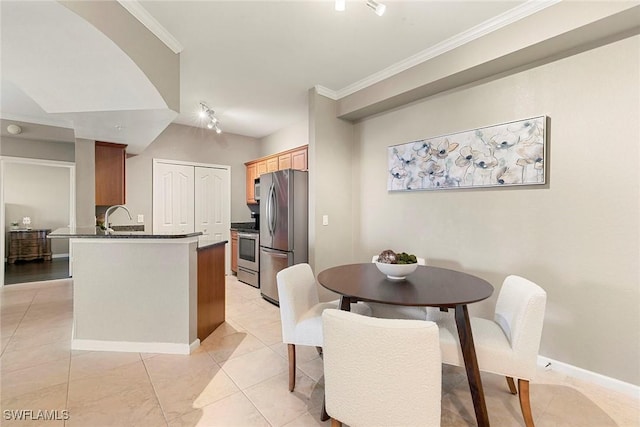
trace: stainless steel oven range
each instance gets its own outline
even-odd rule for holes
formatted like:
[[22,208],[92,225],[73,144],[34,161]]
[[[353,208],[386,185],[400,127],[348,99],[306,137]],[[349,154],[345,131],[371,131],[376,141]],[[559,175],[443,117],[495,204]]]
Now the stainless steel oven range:
[[238,232],[238,269],[237,276],[238,280],[248,284],[257,288],[259,287],[259,247],[259,233]]

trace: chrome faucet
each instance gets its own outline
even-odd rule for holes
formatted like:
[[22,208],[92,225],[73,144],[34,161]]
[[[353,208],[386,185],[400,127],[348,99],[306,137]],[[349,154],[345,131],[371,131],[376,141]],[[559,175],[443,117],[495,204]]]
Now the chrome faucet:
[[109,222],[108,221],[108,217],[110,212],[116,210],[117,208],[121,208],[125,210],[127,213],[130,219],[133,220],[133,219],[130,212],[126,206],[122,205],[114,205],[107,208],[104,218],[104,223],[106,228],[106,232],[109,233],[114,231],[110,226]]

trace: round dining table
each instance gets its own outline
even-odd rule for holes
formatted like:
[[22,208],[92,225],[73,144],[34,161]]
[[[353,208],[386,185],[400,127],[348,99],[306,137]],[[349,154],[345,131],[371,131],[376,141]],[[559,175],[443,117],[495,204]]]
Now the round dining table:
[[[482,278],[466,273],[453,270],[429,266],[420,266],[403,280],[388,279],[385,274],[379,271],[374,263],[361,263],[337,266],[321,271],[317,278],[322,286],[341,295],[340,304],[342,310],[350,310],[351,303],[359,301],[408,306],[438,307],[445,311],[450,308],[455,310],[455,319],[478,426],[490,426],[474,345],[467,305],[490,297],[494,289],[492,285]],[[327,415],[323,408],[323,419],[328,419]]]

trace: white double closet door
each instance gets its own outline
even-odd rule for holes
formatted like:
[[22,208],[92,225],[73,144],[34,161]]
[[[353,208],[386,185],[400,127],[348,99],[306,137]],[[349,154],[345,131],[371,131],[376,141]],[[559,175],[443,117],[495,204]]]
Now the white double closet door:
[[[154,159],[153,168],[153,234],[176,234],[196,232],[203,232],[199,240],[217,241],[230,240],[230,166],[192,164]],[[230,274],[230,245],[227,245],[227,273]]]

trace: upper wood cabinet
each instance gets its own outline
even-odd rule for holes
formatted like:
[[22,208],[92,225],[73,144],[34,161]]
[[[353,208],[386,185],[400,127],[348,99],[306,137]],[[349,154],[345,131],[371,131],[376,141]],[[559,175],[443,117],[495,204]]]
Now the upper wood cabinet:
[[126,156],[126,145],[95,141],[95,204],[98,206],[110,206],[120,204],[125,204],[126,200],[125,186],[126,184],[126,170],[125,166]]
[[291,153],[285,153],[287,154],[279,155],[278,158],[278,170],[290,169],[291,167]]
[[306,145],[304,148],[295,151],[291,153],[291,164],[290,168],[298,170],[308,170],[308,151]]
[[255,199],[255,188],[254,186],[255,180],[258,176],[257,171],[257,163],[251,163],[246,165],[246,196],[247,204],[256,204],[257,202]]
[[271,157],[266,160],[266,165],[267,173],[269,172],[273,172],[279,170],[278,165],[278,156],[273,156],[275,157]]
[[259,203],[255,200],[254,187],[254,180],[263,174],[279,170],[287,169],[308,170],[308,164],[307,157],[308,146],[306,145],[294,149],[275,154],[270,156],[245,163],[246,169],[246,200],[247,204],[255,204]]
[[265,173],[267,173],[267,161],[265,160],[261,160],[263,161],[258,161],[256,164],[257,174],[256,178]]

